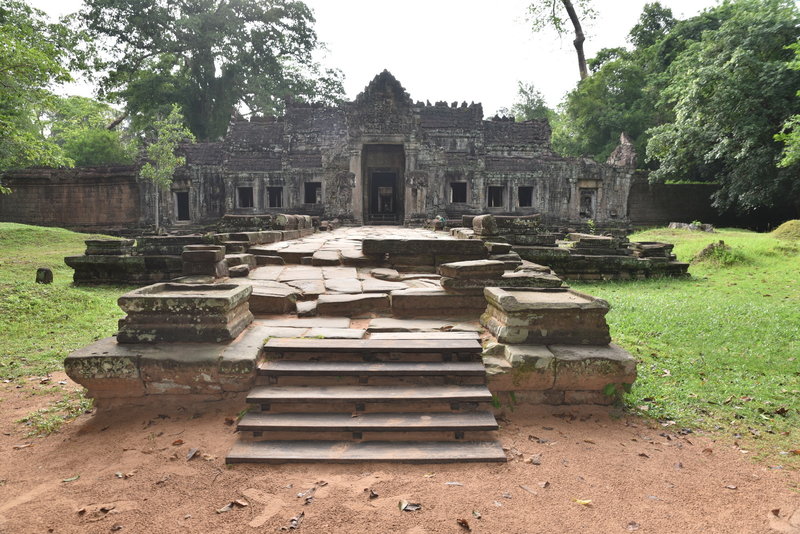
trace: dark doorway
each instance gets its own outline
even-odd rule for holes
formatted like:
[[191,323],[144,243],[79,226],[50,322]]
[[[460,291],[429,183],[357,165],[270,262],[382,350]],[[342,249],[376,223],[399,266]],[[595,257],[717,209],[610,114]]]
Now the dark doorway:
[[365,209],[364,218],[366,224],[399,224],[403,223],[404,181],[403,177],[405,164],[403,145],[365,145],[363,150],[364,188],[364,203]]
[[322,204],[322,187],[320,182],[306,182],[304,188],[304,204]]
[[518,189],[518,195],[519,207],[533,207],[533,187],[527,186],[520,186]]
[[279,208],[283,205],[282,201],[283,195],[283,187],[279,186],[272,187],[268,187],[268,208]]
[[174,192],[175,198],[176,219],[179,221],[187,221],[191,220],[190,218],[189,201],[189,191],[183,191],[181,192]]
[[237,208],[254,208],[254,200],[253,187],[237,187]]

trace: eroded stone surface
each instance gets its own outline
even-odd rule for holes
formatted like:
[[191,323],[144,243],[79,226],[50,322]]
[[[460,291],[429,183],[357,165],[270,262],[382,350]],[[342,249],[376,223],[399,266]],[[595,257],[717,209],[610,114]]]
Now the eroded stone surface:
[[317,313],[320,315],[328,315],[350,317],[355,316],[359,316],[371,313],[386,313],[390,311],[390,303],[389,296],[385,294],[376,293],[372,294],[358,294],[354,295],[342,294],[333,295],[329,294],[321,295],[317,301]]
[[505,265],[503,261],[487,260],[461,261],[439,265],[438,269],[438,273],[444,277],[463,279],[498,278],[503,275],[505,269]]

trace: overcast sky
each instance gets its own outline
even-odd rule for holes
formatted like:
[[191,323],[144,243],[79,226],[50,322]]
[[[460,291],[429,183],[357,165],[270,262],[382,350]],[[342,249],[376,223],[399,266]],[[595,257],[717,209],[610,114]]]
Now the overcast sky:
[[[317,35],[328,47],[325,65],[339,68],[345,73],[345,87],[348,98],[353,99],[377,73],[387,68],[401,82],[414,100],[483,102],[485,116],[493,115],[499,108],[511,106],[515,99],[518,81],[533,83],[544,95],[550,105],[555,106],[578,80],[578,68],[571,37],[558,38],[553,32],[533,34],[525,20],[526,7],[532,0],[495,0],[489,3],[470,0],[404,0],[397,2],[369,0],[305,0],[315,11]],[[586,55],[591,58],[599,48],[625,46],[627,33],[638,19],[646,0],[594,0],[599,17],[587,25]],[[671,8],[677,18],[690,17],[709,7],[717,4],[717,0],[662,0],[662,4]],[[81,0],[29,0],[31,4],[56,17],[75,11],[81,6]],[[88,88],[76,87],[72,92],[87,94]]]

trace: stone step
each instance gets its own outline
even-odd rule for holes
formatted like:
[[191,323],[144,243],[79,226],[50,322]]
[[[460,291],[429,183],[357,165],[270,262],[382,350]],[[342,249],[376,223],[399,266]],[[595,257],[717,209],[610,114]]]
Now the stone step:
[[471,339],[478,340],[480,335],[476,332],[376,332],[370,334],[370,339],[375,340],[404,340],[415,339],[426,340]]
[[350,362],[333,361],[328,362],[278,360],[262,363],[258,369],[258,374],[262,376],[362,376],[440,376],[444,375],[461,376],[485,376],[485,368],[481,362]]
[[276,337],[268,340],[263,349],[266,359],[271,360],[362,362],[444,362],[454,361],[467,362],[481,360],[481,347],[478,339],[333,339],[299,338],[299,336],[280,334],[276,329]]
[[482,348],[478,340],[466,339],[412,339],[404,340],[382,339],[368,339],[360,340],[340,339],[334,340],[328,339],[274,338],[269,340],[264,346],[265,353],[278,352],[284,353],[297,352],[308,353],[312,352],[321,353],[384,353],[388,352],[399,353],[481,353]]
[[500,444],[496,442],[423,442],[373,441],[369,442],[281,441],[261,441],[257,442],[237,442],[226,458],[226,463],[275,463],[308,462],[351,463],[371,461],[384,461],[408,463],[506,462],[506,456]]
[[355,417],[348,413],[278,413],[260,412],[248,413],[239,422],[237,428],[241,431],[263,432],[270,431],[315,432],[361,432],[462,431],[491,431],[499,429],[494,415],[487,411],[450,413],[445,412],[423,413],[363,413]]
[[247,402],[253,404],[268,405],[274,403],[377,403],[462,403],[490,402],[493,396],[485,385],[453,385],[419,386],[409,386],[255,386],[247,396]]

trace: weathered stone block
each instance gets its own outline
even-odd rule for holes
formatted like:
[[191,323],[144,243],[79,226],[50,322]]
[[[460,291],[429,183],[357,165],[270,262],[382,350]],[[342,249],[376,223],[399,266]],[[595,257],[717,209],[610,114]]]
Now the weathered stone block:
[[145,388],[139,370],[139,364],[140,352],[117,343],[116,337],[108,337],[100,340],[88,346],[73,352],[64,360],[65,373],[73,380],[87,389],[90,397],[95,398],[112,397],[127,398],[144,396]]
[[440,280],[441,285],[444,289],[457,291],[468,289],[480,289],[488,287],[495,287],[504,289],[525,288],[557,288],[561,286],[563,282],[560,278],[552,274],[532,271],[521,271],[517,272],[508,272],[497,278],[469,279],[459,279],[444,277]]
[[252,289],[252,293],[249,299],[249,308],[252,313],[267,314],[286,314],[294,312],[296,308],[297,299],[300,292],[298,289],[282,284],[276,284],[276,286],[270,286],[254,285]]
[[610,384],[628,384],[633,383],[636,377],[636,359],[626,351],[615,345],[601,346],[603,347],[587,346],[552,345],[548,347],[555,357],[555,370],[556,376],[554,388],[566,391],[601,391]]
[[299,239],[301,236],[299,231],[297,230],[285,230],[281,231],[282,238],[280,239],[284,241],[290,240]]
[[610,308],[605,301],[576,291],[564,288],[551,289],[504,290],[499,288],[487,287],[484,291],[488,304],[485,312],[481,317],[482,324],[503,343],[608,345],[610,338],[605,316]]
[[438,273],[444,277],[459,279],[497,278],[503,275],[505,271],[505,264],[501,261],[489,260],[462,261],[442,264],[438,268]]
[[220,245],[189,245],[185,246],[181,255],[182,262],[197,263],[216,263],[222,261],[225,257],[225,247]]
[[257,263],[254,255],[250,254],[228,254],[224,256],[229,268],[241,265],[245,265],[252,269],[256,267]]
[[161,283],[149,286],[128,293],[119,298],[118,305],[129,315],[122,320],[117,338],[120,343],[148,343],[164,341],[182,341],[217,342],[235,338],[252,320],[247,301],[252,291],[251,286],[230,284],[200,285]]
[[487,375],[489,375],[489,386],[492,391],[552,390],[555,380],[554,355],[543,345],[505,345],[503,358],[490,357],[484,357],[484,362],[490,358],[490,363],[494,364],[492,373],[487,369]]
[[229,274],[227,262],[223,260],[215,263],[206,263],[184,262],[182,270],[183,274],[188,276],[195,275],[211,275],[217,278],[223,278],[228,276]]
[[250,272],[250,268],[247,264],[237,265],[229,268],[229,276],[233,278],[243,278],[248,276]]
[[312,265],[322,266],[329,265],[340,265],[342,261],[341,253],[337,250],[318,250],[312,254]]
[[128,255],[132,254],[135,241],[131,239],[124,239],[120,240],[114,239],[106,239],[94,240],[85,240],[86,248],[85,255]]
[[486,306],[486,301],[484,297],[479,291],[466,293],[452,293],[442,289],[432,288],[410,288],[391,292],[392,311],[394,315],[405,317],[419,315],[447,317],[454,317],[473,316],[479,314]]
[[492,236],[498,234],[498,228],[495,216],[487,214],[488,215],[480,215],[473,218],[472,223],[472,228],[475,234],[482,236]]
[[35,282],[39,284],[51,284],[53,281],[53,273],[52,269],[45,267],[37,268]]
[[182,394],[204,394],[219,395],[223,391],[219,378],[219,360],[222,349],[215,345],[198,344],[164,346],[164,350],[144,349],[138,363],[147,395]]
[[494,242],[485,242],[484,244],[490,254],[494,255],[501,254],[507,254],[512,250],[512,245],[508,243]]
[[371,294],[358,294],[354,295],[346,294],[324,294],[319,297],[317,301],[317,311],[318,315],[328,315],[349,317],[373,313],[385,313],[391,311],[390,302],[388,294],[375,293]]
[[478,240],[432,239],[372,238],[365,238],[362,243],[362,249],[364,254],[373,256],[386,254],[409,255],[474,255],[482,257],[486,257],[486,251],[482,242]]
[[142,255],[169,255],[180,256],[183,250],[186,245],[203,244],[210,244],[211,239],[205,236],[197,235],[190,235],[188,236],[153,236],[141,237],[137,239],[137,252]]

